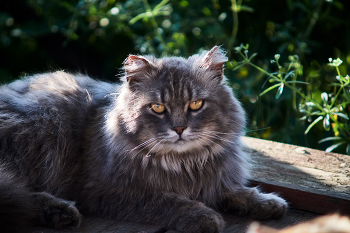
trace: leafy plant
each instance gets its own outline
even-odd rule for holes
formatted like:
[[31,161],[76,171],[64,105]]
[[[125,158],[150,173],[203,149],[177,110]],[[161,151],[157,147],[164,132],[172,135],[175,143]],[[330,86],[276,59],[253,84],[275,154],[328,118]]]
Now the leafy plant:
[[350,79],[348,75],[344,76],[340,75],[339,67],[343,62],[340,58],[335,59],[329,58],[329,66],[335,67],[337,74],[336,78],[337,82],[329,84],[334,87],[334,92],[329,93],[323,92],[321,96],[322,103],[313,97],[313,92],[310,96],[304,93],[301,88],[296,87],[295,84],[310,85],[306,82],[297,80],[298,74],[302,73],[301,66],[297,55],[288,57],[289,61],[286,68],[280,65],[280,55],[276,54],[271,62],[276,64],[278,71],[273,73],[270,73],[266,70],[256,65],[251,61],[257,54],[253,54],[249,58],[248,53],[248,45],[242,45],[235,48],[236,52],[240,54],[243,60],[241,62],[237,62],[235,69],[242,67],[244,65],[249,65],[255,68],[269,77],[268,80],[271,83],[277,83],[264,90],[260,95],[261,96],[275,89],[277,89],[275,96],[278,100],[282,94],[285,87],[290,89],[300,97],[299,112],[305,115],[299,119],[302,120],[306,120],[310,123],[304,133],[307,134],[318,122],[322,121],[324,130],[329,131],[332,125],[332,127],[335,137],[327,137],[319,141],[320,143],[332,140],[336,143],[327,148],[325,152],[330,152],[336,148],[344,144],[347,144],[346,153],[350,155],[350,137],[349,118],[347,112],[344,110],[349,107],[350,101]]
[[[218,45],[225,49],[230,60],[226,65],[225,73],[232,87],[248,113],[248,135],[261,138],[320,149],[326,149],[334,145],[339,144],[333,151],[346,152],[348,129],[348,121],[345,116],[349,116],[347,75],[350,64],[350,51],[348,34],[346,30],[350,17],[346,10],[350,7],[350,2],[337,0],[265,0],[126,0],[20,0],[16,1],[3,1],[0,11],[0,54],[5,58],[0,65],[0,84],[28,74],[58,69],[85,72],[94,77],[117,82],[119,70],[126,56],[131,53],[142,54],[154,54],[158,56],[187,56]],[[248,43],[250,51],[257,53],[248,57],[248,46],[240,46],[243,57],[239,56],[237,61],[234,47],[242,43]],[[340,66],[330,66],[326,64],[328,56],[337,57],[344,61]],[[334,76],[334,69],[340,73]],[[275,57],[275,53],[282,54]]]

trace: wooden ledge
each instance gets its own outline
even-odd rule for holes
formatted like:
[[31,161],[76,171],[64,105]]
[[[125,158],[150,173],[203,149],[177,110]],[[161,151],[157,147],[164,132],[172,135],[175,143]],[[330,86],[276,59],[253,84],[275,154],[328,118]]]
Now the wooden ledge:
[[291,207],[323,214],[327,213],[338,212],[345,214],[350,214],[350,156],[333,153],[328,153],[313,149],[286,144],[248,137],[244,137],[244,141],[247,146],[245,151],[251,155],[252,170],[252,178],[251,185],[255,186],[258,185],[266,192],[274,192],[278,193],[290,203]]

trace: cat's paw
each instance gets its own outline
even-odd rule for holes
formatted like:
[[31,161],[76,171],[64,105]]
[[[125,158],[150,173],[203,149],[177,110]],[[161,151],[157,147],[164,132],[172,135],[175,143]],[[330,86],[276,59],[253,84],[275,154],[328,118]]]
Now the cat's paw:
[[254,218],[256,219],[260,219],[277,218],[281,217],[286,213],[288,206],[287,202],[283,199],[273,194],[266,194],[260,193],[259,202],[258,202],[253,205],[249,211],[249,215]]
[[72,202],[63,200],[62,199],[54,198],[54,199],[49,200],[44,209],[44,213],[45,223],[47,225],[53,226],[55,229],[74,228],[78,228],[80,225],[82,217],[81,216],[78,210],[74,205],[76,203]]
[[191,233],[220,233],[224,227],[224,221],[221,215],[213,210],[209,208],[204,209],[195,212],[191,212],[186,214],[183,214],[181,218],[178,220],[178,225],[177,223],[176,229],[182,232]]

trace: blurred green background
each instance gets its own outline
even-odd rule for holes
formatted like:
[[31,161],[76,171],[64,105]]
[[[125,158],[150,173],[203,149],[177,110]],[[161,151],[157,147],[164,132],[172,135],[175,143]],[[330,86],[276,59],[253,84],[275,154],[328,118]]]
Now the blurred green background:
[[[154,54],[158,56],[171,55],[188,56],[218,44],[227,51],[230,61],[227,65],[225,72],[237,97],[242,103],[248,114],[247,135],[277,141],[322,149],[327,148],[332,142],[318,144],[319,139],[334,135],[333,130],[325,131],[320,122],[307,135],[303,134],[310,122],[300,120],[301,115],[298,109],[299,99],[294,97],[291,91],[285,90],[280,98],[276,99],[274,93],[258,96],[269,84],[263,86],[268,77],[247,65],[233,71],[236,60],[241,60],[232,48],[241,44],[249,44],[249,53],[258,53],[253,62],[271,73],[277,69],[275,64],[270,64],[275,54],[281,54],[280,62],[288,62],[288,55],[298,55],[301,64],[300,75],[303,80],[310,83],[302,91],[321,101],[321,92],[330,92],[335,88],[329,84],[337,77],[334,68],[327,66],[328,58],[341,58],[344,62],[340,70],[343,75],[347,74],[350,63],[350,0],[264,0],[178,0],[163,1],[157,0],[129,0],[125,1],[111,0],[0,0],[0,83],[6,83],[23,76],[35,73],[63,69],[68,71],[85,73],[95,78],[106,80],[117,81],[123,61],[130,54]],[[344,148],[339,147],[337,152],[343,152]]]

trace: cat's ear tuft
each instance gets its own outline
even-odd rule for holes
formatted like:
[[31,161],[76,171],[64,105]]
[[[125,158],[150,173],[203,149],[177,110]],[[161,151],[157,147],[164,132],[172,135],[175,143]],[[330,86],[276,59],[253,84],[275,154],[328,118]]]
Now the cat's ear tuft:
[[222,75],[223,71],[223,67],[224,63],[228,61],[228,60],[225,53],[219,46],[214,46],[210,51],[204,52],[201,56],[202,58],[199,67],[203,69],[209,70],[217,72],[218,75]]
[[145,74],[149,74],[149,69],[150,69],[154,66],[151,61],[144,57],[143,56],[129,55],[129,56],[124,62],[124,69],[126,74],[126,78],[127,82],[131,83],[139,81],[143,76],[144,78]]

